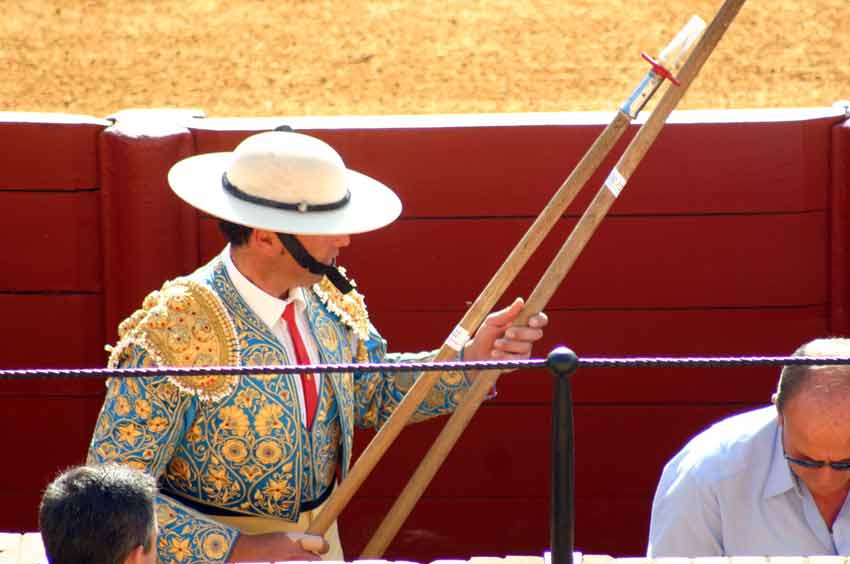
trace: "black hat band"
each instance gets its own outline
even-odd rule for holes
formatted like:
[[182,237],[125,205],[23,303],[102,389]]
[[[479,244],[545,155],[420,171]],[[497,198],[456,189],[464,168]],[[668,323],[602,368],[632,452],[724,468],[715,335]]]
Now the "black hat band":
[[225,190],[238,199],[267,207],[295,211],[302,213],[321,211],[330,211],[344,207],[350,201],[351,195],[350,191],[346,190],[345,196],[340,200],[333,202],[321,204],[309,204],[305,202],[293,203],[282,202],[249,194],[241,190],[230,182],[225,171],[222,176],[222,184]]

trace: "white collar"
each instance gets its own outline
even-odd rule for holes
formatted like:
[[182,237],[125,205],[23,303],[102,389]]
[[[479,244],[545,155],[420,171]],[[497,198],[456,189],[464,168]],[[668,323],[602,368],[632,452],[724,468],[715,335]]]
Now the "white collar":
[[295,302],[296,313],[300,314],[306,309],[306,301],[303,294],[303,288],[299,287],[290,289],[288,298],[283,300],[266,292],[257,286],[242,274],[233,262],[230,253],[231,247],[229,243],[220,254],[228,274],[237,290],[248,305],[260,318],[270,328],[279,322],[286,306],[291,302]]

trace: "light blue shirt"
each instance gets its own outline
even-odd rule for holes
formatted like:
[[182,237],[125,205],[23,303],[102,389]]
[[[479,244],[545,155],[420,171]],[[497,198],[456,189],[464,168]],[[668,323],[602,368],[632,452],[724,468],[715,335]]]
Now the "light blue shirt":
[[771,406],[731,417],[714,425],[694,438],[665,466],[654,497],[647,554],[651,557],[672,556],[692,557],[717,556],[850,555],[850,502],[845,501],[830,532],[805,485],[792,474],[784,457],[775,407]]

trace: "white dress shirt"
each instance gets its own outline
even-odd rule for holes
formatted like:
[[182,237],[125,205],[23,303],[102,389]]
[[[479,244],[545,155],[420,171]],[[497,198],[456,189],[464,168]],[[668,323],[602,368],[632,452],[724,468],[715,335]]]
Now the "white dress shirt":
[[[294,302],[296,324],[303,342],[307,350],[311,363],[316,364],[320,363],[320,355],[306,315],[306,303],[302,288],[291,289],[286,300],[270,295],[258,287],[241,273],[233,262],[230,253],[230,245],[227,245],[221,255],[230,278],[239,293],[246,303],[254,312],[270,329],[282,345],[290,362],[296,364],[297,358],[290,334],[282,317],[285,308],[290,302]],[[294,379],[299,401],[302,424],[307,425],[302,379],[296,375]],[[313,377],[318,397],[321,391],[322,375],[317,373]]]
[[724,419],[695,437],[665,466],[653,501],[648,552],[649,557],[678,556],[686,557],[717,556],[850,555],[850,505],[846,499],[830,531],[805,484],[793,475],[784,456],[775,407],[770,406]]

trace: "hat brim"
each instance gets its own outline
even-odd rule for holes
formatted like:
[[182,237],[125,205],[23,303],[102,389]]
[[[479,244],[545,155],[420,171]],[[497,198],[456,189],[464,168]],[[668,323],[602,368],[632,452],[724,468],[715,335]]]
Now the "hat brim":
[[244,226],[284,233],[314,235],[336,235],[368,232],[382,227],[394,221],[401,213],[401,202],[394,192],[376,179],[346,168],[346,181],[351,197],[346,205],[336,210],[302,212],[265,206],[239,199],[225,190],[222,184],[222,176],[233,156],[229,151],[192,156],[177,163],[169,170],[168,181],[175,194],[190,205],[213,216]]

